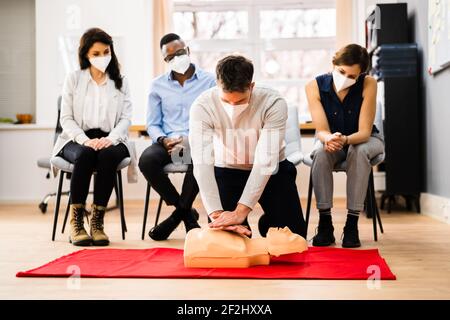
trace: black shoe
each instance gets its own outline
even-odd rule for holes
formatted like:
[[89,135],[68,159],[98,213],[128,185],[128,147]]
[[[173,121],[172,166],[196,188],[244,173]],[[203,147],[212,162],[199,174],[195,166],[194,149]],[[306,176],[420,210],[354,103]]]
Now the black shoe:
[[361,242],[360,242],[358,229],[355,225],[355,227],[351,227],[345,226],[344,231],[342,245],[343,248],[357,248],[361,247]]
[[262,237],[266,237],[267,234],[270,227],[269,228],[269,223],[268,223],[266,214],[263,213],[263,214],[260,218],[258,222],[258,228],[259,232]]
[[192,207],[192,209],[185,211],[184,210],[183,220],[186,232],[187,233],[191,230],[197,228],[201,228],[197,221],[198,221],[199,217],[199,213],[194,209]]
[[178,226],[181,222],[182,220],[182,216],[181,212],[177,209],[165,220],[150,230],[148,234],[150,238],[156,241],[160,241],[167,240],[167,239],[170,235]]
[[335,244],[335,238],[333,232],[334,232],[334,228],[331,224],[331,226],[321,226],[319,225],[317,233],[313,239],[313,246],[318,247],[326,247]]

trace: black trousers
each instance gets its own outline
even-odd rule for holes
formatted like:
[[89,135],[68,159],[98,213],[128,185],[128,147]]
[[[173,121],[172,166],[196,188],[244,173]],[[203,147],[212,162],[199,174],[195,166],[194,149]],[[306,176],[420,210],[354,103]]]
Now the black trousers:
[[172,205],[178,208],[190,210],[194,201],[199,191],[198,185],[192,171],[192,165],[190,165],[190,170],[185,175],[182,187],[182,191],[180,195],[170,180],[167,174],[164,173],[163,168],[168,164],[172,163],[171,157],[166,149],[161,145],[156,143],[147,148],[140,157],[139,163],[139,167],[144,176],[150,184],[158,193],[167,205]]
[[[279,169],[277,173],[271,176],[259,200],[259,202],[265,214],[265,219],[269,227],[288,227],[293,232],[305,237],[306,227],[296,184],[297,171],[294,165],[287,160],[279,163]],[[231,211],[235,210],[249,177],[250,171],[232,169],[215,167],[215,175],[219,191],[222,206],[225,211]]]
[[[106,207],[114,187],[114,180],[116,177],[117,167],[124,158],[129,157],[129,153],[127,147],[121,143],[116,146],[112,146],[98,151],[71,141],[60,151],[60,156],[74,165],[71,180],[70,191],[72,204],[85,204],[89,192],[89,188],[91,177],[95,170],[96,176],[94,186],[94,204]],[[98,129],[86,130],[86,135],[91,139],[105,137],[109,134]]]

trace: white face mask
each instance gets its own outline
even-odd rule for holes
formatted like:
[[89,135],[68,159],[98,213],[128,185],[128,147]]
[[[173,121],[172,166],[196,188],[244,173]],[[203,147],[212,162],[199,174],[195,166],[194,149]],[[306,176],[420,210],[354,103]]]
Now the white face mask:
[[229,117],[233,120],[237,118],[243,111],[249,107],[249,102],[245,103],[246,104],[234,105],[230,104],[221,100],[221,102],[225,110]]
[[333,72],[333,81],[337,91],[338,92],[342,91],[352,86],[357,82],[355,79],[351,79],[343,75],[337,70],[335,69]]
[[93,57],[89,59],[90,63],[98,70],[104,73],[108,66],[111,60],[111,55],[105,55],[107,56],[99,57]]
[[170,70],[175,72],[179,74],[184,74],[188,69],[191,63],[190,58],[188,55],[183,55],[179,56],[176,56],[171,60],[168,63]]

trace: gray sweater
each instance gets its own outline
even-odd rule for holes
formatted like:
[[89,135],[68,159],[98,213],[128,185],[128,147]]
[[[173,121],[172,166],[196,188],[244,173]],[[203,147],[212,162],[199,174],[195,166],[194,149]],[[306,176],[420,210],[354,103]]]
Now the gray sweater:
[[279,163],[285,160],[285,137],[287,114],[287,104],[278,92],[272,89],[260,87],[254,87],[249,106],[236,117],[230,117],[226,111],[219,96],[219,89],[215,87],[206,91],[195,100],[190,111],[190,131],[189,138],[194,169],[194,174],[198,183],[202,200],[208,214],[222,209],[220,198],[214,172],[214,166],[228,168],[251,171],[239,203],[253,209],[261,196],[271,175],[275,174]]

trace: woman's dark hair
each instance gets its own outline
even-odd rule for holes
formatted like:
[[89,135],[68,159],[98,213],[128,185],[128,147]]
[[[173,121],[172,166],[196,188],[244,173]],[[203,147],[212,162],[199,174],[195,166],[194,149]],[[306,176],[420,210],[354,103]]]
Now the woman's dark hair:
[[216,74],[218,82],[220,82],[224,91],[231,92],[245,92],[251,85],[253,77],[254,72],[254,68],[252,62],[248,59],[242,56],[235,55],[231,55],[224,58],[219,61],[216,68]]
[[113,41],[110,35],[109,35],[104,31],[98,28],[91,28],[84,33],[81,38],[78,53],[79,62],[81,70],[85,70],[91,66],[87,54],[90,49],[96,42],[100,42],[106,45],[110,45],[111,59],[106,71],[110,79],[114,81],[116,89],[121,90],[123,83],[123,78],[120,72],[120,67],[114,50]]
[[362,73],[367,72],[369,67],[369,55],[366,49],[356,44],[350,44],[341,49],[334,55],[333,60],[333,64],[336,66],[342,66],[342,65],[346,66],[359,65]]

